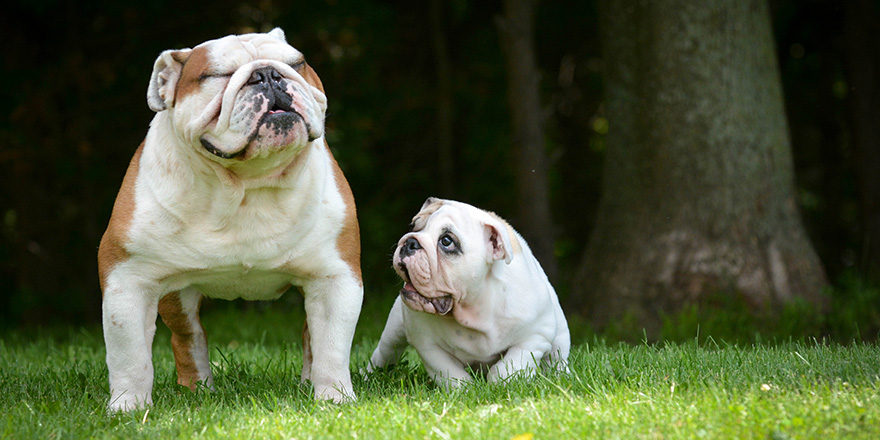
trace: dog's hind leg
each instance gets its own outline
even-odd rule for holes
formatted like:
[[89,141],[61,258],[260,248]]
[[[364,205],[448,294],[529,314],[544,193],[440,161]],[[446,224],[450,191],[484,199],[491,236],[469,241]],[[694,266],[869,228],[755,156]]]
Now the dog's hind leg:
[[164,323],[168,326],[172,333],[171,340],[178,376],[178,383],[195,391],[200,381],[207,388],[213,389],[213,379],[210,367],[207,343],[205,334],[199,319],[199,309],[202,298],[201,293],[194,289],[188,288],[178,292],[170,293],[161,299],[158,305],[158,311]]
[[308,321],[306,320],[302,331],[303,349],[303,364],[301,378],[303,382],[311,380],[311,369],[313,358],[311,348],[311,336],[308,329]]

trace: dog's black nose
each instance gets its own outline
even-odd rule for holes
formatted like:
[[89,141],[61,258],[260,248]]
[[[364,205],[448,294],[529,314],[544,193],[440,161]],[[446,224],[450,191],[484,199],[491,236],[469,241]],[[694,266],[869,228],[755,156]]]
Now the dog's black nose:
[[418,240],[413,237],[409,237],[404,243],[401,250],[401,257],[407,257],[412,255],[418,250],[423,249],[418,241]]
[[277,70],[272,67],[265,67],[253,71],[247,83],[247,84],[252,85],[276,83],[282,79],[282,75]]

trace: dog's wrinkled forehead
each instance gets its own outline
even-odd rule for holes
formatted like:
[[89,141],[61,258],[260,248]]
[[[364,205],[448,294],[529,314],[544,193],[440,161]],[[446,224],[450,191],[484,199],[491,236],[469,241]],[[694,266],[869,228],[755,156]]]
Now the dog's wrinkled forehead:
[[[285,64],[301,75],[305,82],[323,92],[323,86],[314,71],[306,63],[302,53],[288,44],[281,29],[277,29],[265,34],[232,35],[204,42],[191,50],[187,49],[172,52],[171,56],[182,65],[180,77],[174,90],[174,103],[201,92],[206,80],[229,79],[240,69],[246,66],[257,68],[264,64]],[[165,108],[161,105],[157,105],[157,111]]]
[[241,66],[256,60],[272,60],[291,65],[295,65],[303,60],[303,54],[288,44],[283,38],[283,34],[271,34],[264,34],[231,35],[219,39],[208,41],[197,46],[194,50],[204,47],[211,60],[212,68],[224,73],[229,73]]
[[436,198],[428,198],[417,215],[412,220],[410,224],[410,232],[417,232],[424,229],[432,215],[444,205],[444,201]]

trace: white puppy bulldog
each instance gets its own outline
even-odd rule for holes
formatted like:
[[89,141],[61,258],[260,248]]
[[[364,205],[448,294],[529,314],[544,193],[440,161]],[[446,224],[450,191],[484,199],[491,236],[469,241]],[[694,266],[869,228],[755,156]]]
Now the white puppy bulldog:
[[276,29],[266,34],[231,35],[187,49],[164,51],[156,60],[146,96],[150,108],[156,112],[145,140],[132,158],[100,246],[98,258],[103,300],[103,325],[109,375],[111,411],[139,408],[152,403],[153,369],[151,351],[158,312],[171,331],[179,384],[192,388],[213,386],[205,334],[198,319],[201,297],[260,300],[276,299],[292,286],[301,287],[307,316],[303,339],[304,349],[303,380],[311,379],[316,397],[338,401],[354,399],[349,370],[350,348],[362,300],[359,233],[352,193],[324,139],[324,119],[327,104],[321,81],[299,51],[287,44],[282,30]]
[[400,239],[393,257],[393,267],[405,283],[392,308],[377,348],[372,354],[369,369],[380,368],[397,361],[408,342],[415,348],[430,376],[442,387],[455,387],[472,379],[467,369],[486,371],[489,382],[501,381],[518,372],[531,376],[540,363],[565,372],[570,346],[569,329],[555,291],[523,238],[497,215],[460,202],[429,198],[412,221],[412,230]]

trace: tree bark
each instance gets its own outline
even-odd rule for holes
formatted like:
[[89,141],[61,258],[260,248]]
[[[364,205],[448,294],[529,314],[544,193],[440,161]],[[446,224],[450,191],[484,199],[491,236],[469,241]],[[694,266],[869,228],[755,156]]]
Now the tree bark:
[[719,294],[735,296],[759,311],[799,298],[822,304],[821,288],[827,283],[823,269],[805,234],[794,199],[793,165],[767,6],[763,0],[705,2],[681,0],[660,3],[649,1],[622,2],[610,0],[600,2],[600,26],[606,73],[607,114],[610,123],[602,195],[595,226],[573,285],[572,297],[601,329],[616,318],[630,317],[655,337],[665,313],[673,313],[685,305],[706,301]]
[[508,106],[511,115],[516,172],[516,185],[518,200],[517,216],[514,220],[519,230],[528,241],[533,252],[552,282],[557,278],[557,264],[554,251],[555,231],[549,203],[549,185],[547,175],[548,161],[546,156],[543,130],[544,120],[540,99],[540,75],[536,65],[534,42],[534,18],[535,0],[504,0],[504,15],[496,20],[506,63]]

